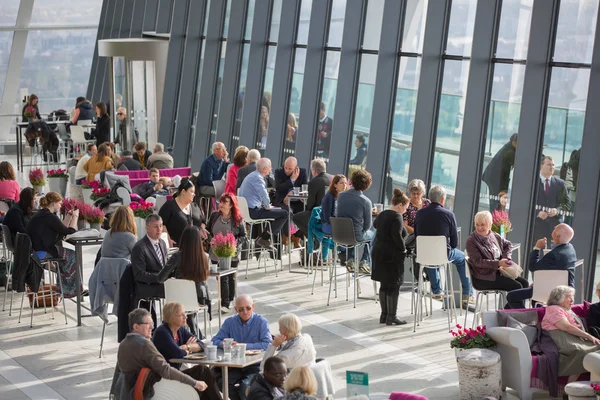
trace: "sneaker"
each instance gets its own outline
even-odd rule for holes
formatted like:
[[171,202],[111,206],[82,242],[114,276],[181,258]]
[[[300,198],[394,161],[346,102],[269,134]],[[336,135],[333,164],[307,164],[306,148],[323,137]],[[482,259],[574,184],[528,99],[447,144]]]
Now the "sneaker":
[[441,301],[443,298],[443,293],[441,292],[437,293],[433,293],[432,295],[432,298],[435,300]]
[[270,241],[261,237],[256,240],[256,243],[258,246],[263,248],[272,250],[273,248],[273,247]]
[[346,263],[346,268],[349,273],[353,273],[354,271],[354,264],[353,260],[348,260]]
[[475,305],[476,301],[475,297],[471,295],[463,295],[462,297],[462,301],[463,307],[466,306],[471,305]]
[[230,308],[223,306],[221,306],[221,314],[229,314],[231,312]]
[[341,266],[346,266],[346,261],[347,263],[346,257],[346,253],[344,252],[340,252],[339,254],[338,252],[338,258]]
[[360,263],[359,268],[360,272],[364,273],[365,274],[371,274],[371,271],[370,266],[368,262],[364,260],[363,259]]

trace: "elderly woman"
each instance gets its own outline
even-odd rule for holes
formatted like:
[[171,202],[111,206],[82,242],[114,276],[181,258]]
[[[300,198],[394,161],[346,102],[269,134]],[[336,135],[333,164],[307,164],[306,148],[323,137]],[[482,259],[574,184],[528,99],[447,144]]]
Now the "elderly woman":
[[558,376],[569,376],[569,381],[573,381],[581,374],[586,372],[583,366],[583,359],[588,353],[600,350],[600,340],[591,335],[585,331],[582,321],[571,309],[574,300],[575,290],[567,286],[558,286],[552,290],[549,296],[544,317],[541,324],[542,329],[546,331],[558,347],[559,356]]
[[511,257],[512,245],[510,241],[504,239],[498,234],[491,231],[492,221],[492,214],[488,211],[481,211],[476,214],[474,219],[475,225],[475,230],[468,238],[466,244],[466,252],[469,258],[468,263],[470,270],[473,286],[479,290],[497,290],[510,291],[525,288],[529,286],[528,281],[523,278],[518,277],[514,280],[501,274],[502,269],[509,268],[512,264]]
[[318,389],[316,377],[312,371],[308,366],[299,366],[294,368],[284,383],[284,387],[286,391],[284,396],[278,398],[278,400],[299,400],[316,399],[315,395]]
[[273,341],[266,350],[261,365],[261,370],[263,370],[265,361],[270,357],[275,355],[284,361],[288,369],[292,369],[298,366],[309,365],[315,362],[316,358],[316,351],[312,339],[310,335],[301,333],[302,325],[301,321],[295,314],[289,313],[280,317],[279,322],[279,335],[275,337]]

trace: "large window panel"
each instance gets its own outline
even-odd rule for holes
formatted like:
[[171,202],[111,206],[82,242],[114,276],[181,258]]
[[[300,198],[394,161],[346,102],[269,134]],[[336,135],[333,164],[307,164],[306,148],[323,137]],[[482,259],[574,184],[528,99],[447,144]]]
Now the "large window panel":
[[346,0],[333,0],[331,14],[331,18],[330,22],[328,40],[327,45],[330,47],[341,47],[342,41],[344,21],[346,6]]
[[301,0],[301,7],[300,12],[298,29],[296,42],[299,44],[307,44],[309,27],[310,25],[310,20],[312,5],[313,0]]
[[12,44],[13,32],[0,32],[0,106],[2,102],[4,88],[10,55],[11,49]]
[[381,27],[385,0],[369,0],[367,4],[367,9],[363,41],[363,49],[378,50],[381,34]]
[[298,139],[297,134],[300,121],[300,108],[302,95],[303,81],[306,58],[306,49],[301,48],[297,48],[295,54],[293,75],[289,103],[289,108],[287,124],[286,137],[284,148],[284,158],[295,154],[295,147]]
[[429,1],[427,0],[406,0],[406,13],[404,22],[404,26],[402,44],[402,52],[422,53],[424,34],[426,22],[427,9]]
[[220,98],[223,78],[225,57],[226,52],[227,42],[223,41],[221,44],[221,51],[220,55],[219,64],[217,86],[215,91],[213,107],[213,116],[211,124],[211,130],[210,132],[211,136],[210,143],[214,143],[216,140],[218,121],[220,102]]
[[268,138],[269,119],[271,107],[272,91],[274,72],[276,57],[276,46],[269,46],[267,54],[267,64],[266,64],[263,89],[263,93],[261,101],[260,115],[256,138],[256,148],[262,151],[265,151]]
[[238,93],[236,105],[236,118],[233,137],[232,135],[232,149],[235,149],[239,144],[242,118],[244,106],[245,95],[249,61],[250,44],[245,43],[243,46],[242,59],[239,84],[238,89]]
[[526,59],[528,47],[530,25],[533,0],[503,0],[502,5],[500,23],[497,42],[496,57],[500,58],[517,59]]
[[255,6],[256,0],[249,0],[248,7],[246,23],[246,28],[245,32],[244,39],[248,40],[251,38],[253,23]]
[[326,54],[326,60],[323,87],[321,98],[319,115],[315,141],[315,156],[322,158],[327,162],[329,161],[329,156],[332,128],[334,121],[334,113],[338,79],[340,56],[340,52],[336,51],[328,51]]
[[[32,16],[30,23],[31,26],[40,25],[97,25],[99,20],[102,6],[102,1],[96,0],[77,0],[75,7],[72,0],[35,0],[33,4]],[[3,3],[8,3],[13,1],[8,0]]]
[[454,0],[451,4],[451,11],[447,41],[446,54],[464,56],[470,56],[471,52],[473,32],[476,12],[477,0]]
[[558,22],[553,60],[558,61],[584,63],[591,63],[592,50],[596,24],[598,5],[598,0],[561,0],[560,5]]
[[278,40],[280,27],[281,23],[282,3],[283,0],[273,0],[273,6],[271,24],[269,35],[269,42],[277,42]]
[[13,26],[16,24],[17,17],[20,3],[20,0],[3,0],[0,9],[0,25]]

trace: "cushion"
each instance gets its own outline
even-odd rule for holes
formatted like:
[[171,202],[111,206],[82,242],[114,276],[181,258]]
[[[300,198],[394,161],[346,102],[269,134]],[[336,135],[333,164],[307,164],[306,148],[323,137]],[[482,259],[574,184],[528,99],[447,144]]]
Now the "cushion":
[[583,318],[587,319],[591,303],[584,300],[583,304],[580,304],[572,305],[571,310],[577,315],[582,318]]
[[524,333],[527,338],[528,343],[530,348],[531,348],[537,338],[537,328],[531,325],[523,323],[517,320],[510,315],[507,315],[507,324],[506,326],[520,330]]
[[521,310],[517,312],[510,310],[497,311],[497,318],[498,326],[508,326],[507,319],[509,315],[517,321],[524,324],[529,325],[536,326],[541,319],[537,309],[529,309],[525,310]]
[[132,192],[129,179],[129,176],[117,175],[113,173],[106,173],[105,176],[105,180],[107,185],[111,188],[118,182],[122,182],[124,186],[130,193]]

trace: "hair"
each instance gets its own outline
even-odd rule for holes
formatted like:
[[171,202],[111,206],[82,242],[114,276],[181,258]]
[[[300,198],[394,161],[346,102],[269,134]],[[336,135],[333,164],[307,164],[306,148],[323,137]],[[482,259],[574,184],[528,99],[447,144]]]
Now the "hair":
[[98,151],[96,156],[98,160],[102,160],[103,158],[108,156],[108,146],[104,143],[97,147]]
[[563,285],[561,285],[554,288],[550,293],[548,297],[547,306],[556,305],[560,305],[565,299],[566,295],[570,294],[574,296],[575,294],[575,289],[571,287]]
[[289,375],[285,381],[284,386],[286,393],[290,393],[296,390],[302,390],[304,394],[310,396],[314,395],[317,391],[317,383],[315,375],[309,367],[305,365],[301,365],[294,368]]
[[125,107],[119,107],[117,110],[117,114],[120,113],[121,113],[125,116],[127,115],[127,111]]
[[408,185],[407,190],[409,194],[415,191],[417,191],[422,194],[425,194],[426,190],[426,187],[424,183],[421,179],[412,179]]
[[431,187],[429,191],[429,200],[432,202],[441,204],[441,203],[446,197],[446,193],[445,189],[441,186],[440,185],[436,185],[432,187]]
[[187,177],[183,178],[182,178],[180,183],[177,189],[177,192],[173,195],[173,199],[180,195],[182,191],[187,190],[188,190],[194,186],[193,182]]
[[287,124],[293,126],[291,127],[296,128],[298,127],[295,115],[291,112],[289,112],[288,115]]
[[111,150],[114,154],[116,148],[114,143],[113,143],[109,141],[102,143],[104,144],[111,149]]
[[257,162],[261,157],[260,151],[256,149],[251,149],[248,153],[247,159],[248,157],[248,162]]
[[271,163],[270,159],[266,158],[260,158],[257,162],[257,170],[259,170],[259,171],[268,166],[272,164]]
[[162,314],[162,318],[163,322],[169,324],[171,319],[175,316],[178,310],[181,309],[183,310],[183,306],[181,303],[172,301],[167,303],[163,306]]
[[228,193],[223,193],[219,199],[219,202],[225,201],[227,198],[231,204],[231,209],[232,225],[235,227],[239,226],[242,222],[243,218],[240,211],[238,203],[237,198],[234,194]]
[[311,170],[313,170],[317,172],[318,174],[326,172],[326,165],[324,161],[322,159],[318,158],[311,161]]
[[143,142],[138,142],[134,145],[134,149],[136,152],[139,151],[146,150],[146,144]]
[[331,181],[328,191],[333,195],[336,200],[339,194],[336,187],[340,180],[347,178],[342,174],[336,174]]
[[150,225],[153,222],[158,221],[162,221],[162,218],[157,214],[152,214],[147,217],[146,217],[145,221],[146,225]]
[[273,371],[277,365],[285,365],[285,364],[284,360],[279,357],[275,356],[274,356],[267,358],[264,364],[264,371]]
[[326,110],[326,106],[324,102],[320,102],[319,110],[324,111]]
[[247,160],[248,152],[249,152],[248,147],[237,150],[236,151],[233,158],[233,164],[239,167],[243,167],[247,164]]
[[103,102],[99,102],[95,104],[95,108],[96,106],[100,111],[101,116],[103,116],[107,114],[107,107],[105,103]]
[[90,143],[86,146],[86,150],[89,154],[91,152],[94,146],[96,146],[96,144],[94,143]]
[[59,194],[55,192],[48,192],[47,194],[40,199],[39,204],[41,208],[45,208],[47,209],[51,204],[62,201],[62,196]]
[[517,133],[513,133],[510,138],[510,142],[517,142],[518,135]]
[[76,98],[76,107],[81,103],[87,100],[85,97],[80,96]]
[[225,147],[223,143],[221,142],[214,142],[212,145],[212,151],[216,150],[217,148],[223,146],[221,147]]
[[136,324],[143,324],[144,320],[145,317],[150,316],[150,312],[145,309],[141,308],[137,308],[132,311],[128,314],[128,318],[129,328],[131,332],[133,329],[133,325]]
[[28,99],[27,104],[28,106],[36,107],[37,107],[37,104],[34,106],[33,103],[34,100],[38,100],[39,103],[39,99],[37,95],[33,94],[31,94]]
[[238,305],[239,300],[245,300],[251,304],[254,304],[252,297],[248,294],[244,293],[240,294],[239,294],[236,296],[234,305],[237,307]]
[[599,281],[596,285],[596,289],[597,291],[600,290],[600,283]]
[[357,139],[361,144],[361,145],[365,143],[365,137],[363,135],[359,135],[356,137],[356,141]]
[[111,235],[116,232],[129,232],[136,236],[137,236],[137,227],[135,223],[133,211],[130,207],[124,205],[120,205],[113,213],[110,219],[109,225],[111,230]]
[[33,210],[34,205],[35,193],[32,187],[26,187],[21,190],[20,194],[20,198],[17,203],[21,210],[27,215],[31,215]]
[[158,142],[157,142],[154,147],[155,152],[164,152],[164,145],[162,143]]
[[149,171],[149,176],[153,173],[158,173],[160,176],[160,171],[156,168],[151,168]]
[[481,211],[477,213],[476,213],[474,217],[474,221],[476,225],[478,223],[485,222],[490,228],[493,222],[492,215],[489,211]]
[[198,227],[192,225],[186,227],[183,231],[180,238],[177,240],[181,254],[180,274],[182,279],[186,279],[198,282],[204,282],[208,279],[209,271],[209,267],[202,244],[202,238]]
[[287,336],[289,339],[294,338],[300,335],[302,328],[302,324],[299,318],[295,314],[291,313],[283,314],[279,319],[279,323],[287,332]]
[[554,161],[552,157],[550,156],[543,156],[541,160],[540,165],[543,165],[548,158],[550,161]]
[[362,192],[366,190],[371,186],[372,180],[371,174],[365,170],[355,170],[351,177],[351,183],[354,189]]
[[397,188],[393,190],[393,195],[391,201],[392,205],[396,206],[400,204],[404,206],[408,204],[409,200],[405,193],[400,190],[400,189]]
[[508,195],[508,192],[505,190],[503,190],[498,193],[498,203],[496,207],[496,210],[501,211],[505,211],[506,207],[502,205],[500,201],[501,199],[504,195]]
[[2,161],[1,163],[0,161],[0,181],[9,180],[14,180],[16,179],[14,169],[10,162],[6,161]]

